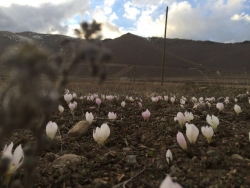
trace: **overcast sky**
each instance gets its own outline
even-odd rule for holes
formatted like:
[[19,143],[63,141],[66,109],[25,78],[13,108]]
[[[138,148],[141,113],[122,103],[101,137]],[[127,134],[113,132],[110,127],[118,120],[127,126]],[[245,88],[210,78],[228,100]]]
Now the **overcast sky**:
[[83,20],[90,21],[95,20],[102,23],[102,34],[103,38],[116,38],[128,32],[145,37],[149,37],[153,36],[164,37],[164,32],[165,14],[166,6],[169,6],[167,34],[167,38],[177,38],[199,40],[208,40],[220,42],[240,42],[246,40],[250,40],[250,0],[190,0],[186,1],[178,0],[107,0],[0,0],[0,30],[15,32],[30,31],[42,33],[48,33],[61,34],[73,36],[73,29],[78,27],[79,23]]

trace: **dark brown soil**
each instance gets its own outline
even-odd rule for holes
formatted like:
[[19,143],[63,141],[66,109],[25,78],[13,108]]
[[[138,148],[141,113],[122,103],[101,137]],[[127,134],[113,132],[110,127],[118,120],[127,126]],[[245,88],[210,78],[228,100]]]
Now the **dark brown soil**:
[[[52,119],[58,124],[62,137],[63,143],[61,152],[61,143],[60,139],[55,139],[51,148],[45,151],[38,157],[38,166],[37,170],[40,176],[34,187],[61,187],[84,188],[103,187],[126,187],[137,188],[158,187],[165,177],[168,174],[183,187],[196,187],[203,188],[208,187],[235,188],[239,187],[244,188],[250,187],[250,144],[249,139],[250,123],[250,107],[247,96],[239,99],[238,103],[241,107],[243,111],[238,117],[234,111],[234,97],[237,96],[239,91],[231,91],[227,96],[226,92],[217,93],[207,89],[201,90],[193,87],[192,92],[189,87],[181,89],[186,91],[186,93],[175,93],[178,99],[183,95],[189,99],[193,96],[198,97],[230,97],[230,102],[220,114],[214,105],[217,103],[213,103],[211,109],[205,108],[194,109],[193,104],[189,101],[185,106],[185,110],[180,107],[179,100],[173,105],[168,102],[162,101],[154,103],[145,94],[133,96],[143,99],[143,109],[138,108],[138,99],[133,102],[126,102],[126,107],[122,108],[120,102],[124,100],[125,96],[120,96],[119,100],[111,102],[104,100],[99,110],[95,102],[77,99],[78,104],[74,120],[64,100],[60,101],[64,108],[63,119],[56,110]],[[177,131],[181,131],[185,136],[185,129],[181,129],[173,119],[179,111],[184,112],[186,110],[191,111],[195,117],[192,123],[196,125],[200,130],[200,134],[196,143],[191,145],[188,141],[188,153],[185,153],[179,146],[176,140]],[[67,133],[72,126],[81,120],[85,119],[84,114],[88,111],[94,114],[95,120],[92,124],[88,132],[79,138],[73,139],[67,137]],[[206,114],[213,114],[219,118],[220,122],[218,130],[212,138],[212,143],[208,144],[201,132],[201,127],[207,125],[206,120]],[[104,147],[99,147],[93,138],[92,131],[106,121],[111,129],[111,133]],[[60,168],[54,168],[53,165],[55,155],[61,156],[65,154],[74,154],[86,158],[80,164],[76,165],[66,163]],[[29,139],[20,143],[24,146],[29,143],[32,137],[28,133],[23,133],[12,137],[11,139],[19,139],[24,136]],[[114,122],[107,120],[107,114],[111,111],[117,112],[118,118]],[[148,108],[151,114],[149,122],[144,122],[141,113]],[[168,164],[166,160],[166,153],[167,149],[171,149],[173,156],[172,164]],[[127,160],[129,155],[133,155],[137,158],[134,163]],[[15,178],[20,177],[17,175],[23,172],[20,169]],[[234,153],[244,157],[243,160]],[[133,95],[132,90],[129,96]],[[169,95],[169,91],[164,91]]]

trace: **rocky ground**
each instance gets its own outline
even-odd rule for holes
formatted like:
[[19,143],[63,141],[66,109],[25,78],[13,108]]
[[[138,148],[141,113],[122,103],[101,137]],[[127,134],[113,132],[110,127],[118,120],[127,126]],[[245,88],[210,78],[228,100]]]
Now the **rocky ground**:
[[[84,99],[76,99],[78,104],[74,119],[66,103],[63,99],[59,103],[66,109],[61,116],[57,110],[53,113],[52,121],[56,122],[62,136],[57,135],[50,147],[37,156],[37,171],[40,175],[34,187],[68,188],[119,187],[143,188],[152,187],[158,187],[166,176],[168,174],[183,187],[222,187],[234,188],[239,187],[243,188],[250,187],[250,144],[249,140],[250,124],[250,106],[247,95],[238,98],[238,104],[243,112],[237,116],[233,108],[235,104],[234,98],[241,93],[246,93],[246,89],[221,88],[216,90],[193,88],[181,88],[184,92],[174,93],[178,99],[174,104],[161,100],[157,102],[151,102],[150,95],[128,92],[128,96],[132,96],[136,100],[133,102],[126,100],[126,106],[122,108],[121,103],[125,99],[125,95],[120,95],[118,100],[111,101],[103,100],[99,109],[95,102]],[[187,110],[194,114],[193,124],[199,128],[200,134],[195,144],[190,144],[188,140],[188,153],[184,152],[177,143],[176,136],[178,131],[182,132],[186,137],[186,130],[178,125],[173,119],[179,111],[183,112]],[[193,104],[189,99],[194,96],[197,98],[202,97],[230,97],[230,102],[220,114],[216,106],[217,100],[209,109],[207,106],[195,108]],[[217,131],[212,138],[212,142],[208,144],[201,132],[201,127],[207,125],[206,118],[207,114],[218,116],[220,123]],[[93,140],[93,130],[107,121],[111,133],[104,146],[100,146]],[[68,134],[74,125],[81,121],[85,121],[84,113],[92,112],[95,118],[91,125],[83,122],[82,134]],[[24,146],[32,141],[32,136],[26,131],[20,134],[13,134],[12,138],[15,144],[16,139]],[[141,112],[147,109],[152,113],[148,122],[143,120]],[[107,116],[108,112],[116,112],[118,117],[115,121],[108,120]],[[183,94],[188,100],[184,108],[180,107],[179,99]],[[169,148],[173,155],[173,159],[169,165],[166,159],[166,152]],[[22,177],[23,170],[21,168],[13,179]],[[138,105],[138,99],[142,99],[142,109]],[[158,94],[163,96],[163,92],[152,94],[158,96]],[[171,95],[167,90],[164,95]],[[20,142],[21,136],[26,138]],[[121,94],[111,92],[107,94]],[[78,97],[82,96],[78,92]]]

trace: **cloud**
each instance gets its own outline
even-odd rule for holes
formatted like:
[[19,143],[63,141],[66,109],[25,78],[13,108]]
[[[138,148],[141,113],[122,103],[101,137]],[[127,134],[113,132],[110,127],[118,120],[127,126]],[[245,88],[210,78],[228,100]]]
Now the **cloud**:
[[[210,0],[212,1],[207,1],[202,4],[192,4],[187,1],[176,2],[172,2],[169,7],[168,19],[167,34],[167,38],[179,38],[199,40],[209,40],[221,42],[230,41],[242,41],[250,39],[250,24],[246,24],[249,20],[249,14],[238,14],[244,7],[244,0]],[[122,32],[131,32],[135,34],[147,37],[153,36],[164,37],[165,12],[162,9],[155,18],[150,14],[156,11],[153,6],[147,6],[141,13],[138,18],[138,20],[133,28],[123,28]],[[150,12],[150,7],[154,11]],[[236,24],[235,21],[239,21]]]
[[124,5],[125,13],[123,16],[128,19],[135,20],[137,15],[140,14],[140,10],[136,8],[136,5],[135,5],[128,1],[128,3],[127,1]]
[[78,13],[83,15],[85,12],[88,5],[88,1],[74,0],[76,1],[66,1],[58,5],[49,3],[41,4],[37,7],[28,5],[13,4],[8,7],[0,7],[0,21],[1,29],[13,32],[30,31],[38,32],[43,33],[56,33],[65,34],[69,32],[68,30],[71,29],[66,23],[68,19],[72,18]]

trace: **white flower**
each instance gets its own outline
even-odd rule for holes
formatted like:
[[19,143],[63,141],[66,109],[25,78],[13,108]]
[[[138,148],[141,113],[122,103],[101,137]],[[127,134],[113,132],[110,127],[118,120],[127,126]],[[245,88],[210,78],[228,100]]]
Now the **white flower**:
[[112,112],[109,112],[108,114],[108,118],[111,120],[115,120],[117,117],[116,113]]
[[195,103],[197,102],[197,98],[196,97],[192,97],[191,100],[194,104]]
[[187,123],[185,124],[186,128],[186,135],[190,143],[195,143],[197,139],[199,134],[199,129],[193,124],[189,124]]
[[229,97],[226,97],[224,101],[226,105],[227,104],[229,103]]
[[176,118],[175,116],[174,121],[178,121],[179,125],[182,127],[183,127],[186,121],[186,119],[183,113],[182,112],[178,112]]
[[235,104],[234,109],[238,116],[242,111],[241,108],[239,105]]
[[67,103],[68,104],[69,104],[73,97],[71,94],[66,93],[64,96],[64,98]]
[[236,98],[234,100],[236,104],[238,101],[238,99]]
[[206,118],[208,124],[211,125],[214,131],[215,133],[219,124],[219,119],[215,116],[214,115],[210,116],[209,113]]
[[167,102],[169,98],[167,97],[169,96],[164,96],[164,100]]
[[122,107],[125,107],[126,104],[125,101],[122,101],[121,104]]
[[15,150],[13,154],[12,155],[13,143],[12,141],[8,146],[6,144],[4,150],[3,149],[2,159],[4,158],[8,158],[10,161],[9,167],[6,173],[6,174],[10,175],[14,173],[23,163],[24,159],[24,155],[23,150],[20,144]]
[[168,149],[166,153],[166,159],[168,164],[171,163],[169,162],[173,160],[172,152]]
[[172,104],[175,102],[175,97],[171,97],[170,100]]
[[104,145],[104,143],[109,136],[110,134],[110,129],[108,125],[106,124],[108,123],[105,123],[101,125],[101,128],[97,127],[96,130],[93,130],[93,137],[96,142],[100,145]]
[[60,105],[59,104],[58,109],[62,115],[63,111],[64,113],[64,107]]
[[134,98],[133,97],[129,97],[128,99],[130,102],[134,102]]
[[57,132],[58,127],[56,123],[51,121],[50,120],[46,126],[46,132],[47,136],[53,140]]
[[114,98],[114,96],[112,95],[107,95],[106,98],[108,101],[112,101]]
[[224,104],[222,103],[218,103],[217,102],[216,107],[219,111],[222,111],[224,108]]
[[183,188],[177,183],[172,181],[171,177],[168,175],[167,175],[165,179],[163,181],[160,186],[160,188]]
[[77,94],[75,93],[73,93],[72,96],[74,99],[77,99]]
[[181,105],[185,105],[186,101],[184,99],[180,99],[180,103]]
[[192,113],[193,112],[189,112],[185,111],[185,113],[184,113],[186,121],[189,122],[194,119],[194,117]]
[[180,146],[183,150],[187,151],[187,145],[184,135],[180,132],[178,130],[177,137],[177,141]]
[[151,97],[152,102],[158,102],[159,98],[157,97]]
[[73,101],[75,102],[69,104],[69,107],[71,111],[74,111],[75,110],[77,106],[77,102]]
[[146,111],[142,112],[142,116],[145,122],[146,119],[148,121],[150,117],[151,114],[149,110],[147,108]]
[[214,133],[213,128],[209,126],[203,126],[201,129],[202,133],[206,138],[209,144],[211,141],[211,139]]
[[94,117],[91,111],[90,113],[88,112],[86,112],[85,116],[87,121],[88,121],[90,125],[93,121]]
[[202,97],[200,97],[199,100],[200,103],[204,101],[204,98]]

